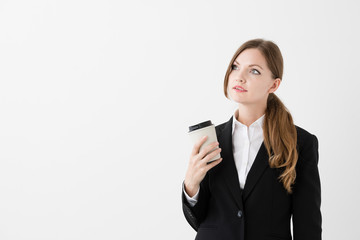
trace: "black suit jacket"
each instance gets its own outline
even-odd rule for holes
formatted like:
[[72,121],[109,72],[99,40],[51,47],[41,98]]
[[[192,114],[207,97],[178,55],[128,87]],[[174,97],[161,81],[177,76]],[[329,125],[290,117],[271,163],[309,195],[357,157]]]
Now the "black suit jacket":
[[219,146],[222,150],[221,155],[223,159],[221,163],[209,171],[201,183],[198,201],[194,207],[190,206],[182,192],[182,204],[185,217],[188,222],[197,232],[196,239],[203,240],[292,240],[290,225],[292,216],[293,228],[293,240],[320,240],[322,231],[322,220],[320,208],[321,202],[321,192],[318,168],[318,141],[316,136],[297,126],[297,148],[299,156],[296,168],[296,180],[293,186],[293,194],[288,194],[278,178],[282,170],[270,168],[268,161],[269,157],[263,141],[247,177],[244,189],[241,189],[233,156],[232,143],[232,116],[229,121],[216,126],[216,130]]

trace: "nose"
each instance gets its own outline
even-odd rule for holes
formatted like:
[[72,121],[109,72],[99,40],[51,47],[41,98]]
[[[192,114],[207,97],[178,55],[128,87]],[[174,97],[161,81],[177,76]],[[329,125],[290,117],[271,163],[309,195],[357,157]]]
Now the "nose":
[[240,76],[237,76],[235,79],[236,82],[242,83],[242,84],[246,82],[245,80],[246,79]]
[[240,82],[242,83],[246,82],[246,80],[244,76],[244,74],[242,70],[238,70],[235,75],[235,80]]

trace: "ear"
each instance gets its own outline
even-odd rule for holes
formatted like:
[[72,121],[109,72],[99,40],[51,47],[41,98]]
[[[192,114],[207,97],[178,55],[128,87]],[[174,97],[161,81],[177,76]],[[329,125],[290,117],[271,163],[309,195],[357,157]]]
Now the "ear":
[[276,78],[273,83],[270,89],[269,88],[269,93],[272,93],[276,91],[280,85],[281,84],[281,80],[280,78]]

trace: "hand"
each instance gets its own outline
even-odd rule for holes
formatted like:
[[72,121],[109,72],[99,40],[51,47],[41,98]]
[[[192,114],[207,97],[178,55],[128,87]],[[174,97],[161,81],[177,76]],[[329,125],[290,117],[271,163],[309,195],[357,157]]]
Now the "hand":
[[206,174],[210,169],[219,164],[222,160],[222,158],[216,160],[208,164],[211,159],[219,153],[221,152],[221,148],[218,148],[207,155],[206,154],[213,149],[220,143],[214,142],[210,144],[204,148],[199,152],[201,147],[207,139],[207,135],[197,142],[194,146],[192,150],[188,167],[184,183],[186,193],[191,197],[195,195],[199,188],[201,182],[204,178]]

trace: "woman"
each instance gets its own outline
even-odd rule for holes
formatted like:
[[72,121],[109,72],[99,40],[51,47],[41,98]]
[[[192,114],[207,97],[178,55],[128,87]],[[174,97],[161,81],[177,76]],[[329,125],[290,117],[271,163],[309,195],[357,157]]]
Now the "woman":
[[[228,67],[224,81],[224,95],[238,103],[238,107],[232,117],[226,122],[215,127],[218,141],[206,147],[199,152],[201,145],[206,141],[206,137],[194,145],[183,185],[182,201],[184,214],[188,222],[197,232],[196,239],[203,240],[221,239],[228,240],[258,240],[275,239],[316,240],[321,239],[322,221],[320,208],[321,202],[321,192],[318,168],[318,140],[316,136],[293,123],[292,116],[274,92],[278,89],[282,80],[283,68],[283,60],[280,50],[275,43],[261,39],[254,39],[246,42],[236,51]],[[220,151],[222,158],[211,163],[206,163]],[[218,145],[218,150],[211,152]],[[292,233],[290,224],[292,216]]]

